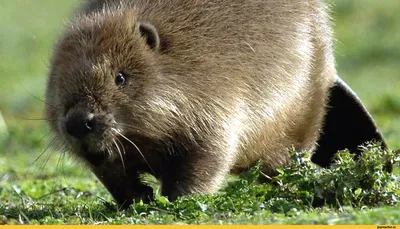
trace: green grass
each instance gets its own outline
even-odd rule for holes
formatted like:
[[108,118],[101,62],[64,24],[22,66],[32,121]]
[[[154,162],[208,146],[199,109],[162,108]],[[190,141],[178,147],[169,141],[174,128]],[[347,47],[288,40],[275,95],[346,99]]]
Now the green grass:
[[[8,127],[9,137],[2,133],[0,123],[0,224],[28,223],[37,224],[180,224],[193,223],[216,224],[399,224],[400,198],[398,172],[390,178],[375,167],[365,171],[376,172],[375,180],[383,179],[388,185],[384,187],[377,187],[358,189],[360,179],[356,177],[349,161],[340,173],[333,169],[329,175],[306,164],[297,164],[283,171],[280,178],[285,184],[278,186],[254,183],[250,178],[233,179],[227,184],[227,188],[217,195],[186,198],[172,204],[159,197],[155,203],[148,205],[138,203],[126,211],[118,211],[109,194],[90,172],[66,155],[48,150],[36,161],[50,141],[46,124],[40,120],[27,120],[42,118],[44,92],[48,59],[51,54],[52,44],[61,31],[64,20],[68,18],[77,0],[56,1],[52,0],[1,0],[0,5],[0,111]],[[335,21],[337,66],[340,76],[356,91],[371,113],[393,149],[400,148],[400,44],[400,21],[396,20],[400,7],[400,1],[394,0],[381,1],[371,0],[336,0],[332,15]],[[322,188],[306,182],[351,176],[352,180],[338,188],[353,187],[348,193],[339,193],[325,205],[316,207],[309,203],[311,194]],[[297,168],[303,168],[303,177],[310,180],[292,181],[289,175]],[[384,195],[380,201],[367,201],[371,192],[376,196]],[[300,183],[309,185],[298,189]],[[238,185],[236,191],[229,188]],[[325,193],[326,198],[332,193]]]
[[[256,166],[239,177],[230,179],[225,188],[218,194],[186,197],[171,203],[156,191],[156,200],[150,204],[136,203],[128,210],[120,211],[106,191],[92,176],[81,169],[75,169],[71,163],[64,163],[57,167],[36,168],[18,170],[1,160],[1,181],[0,198],[4,201],[0,206],[0,222],[9,224],[20,223],[43,224],[174,224],[281,224],[398,224],[400,220],[398,216],[400,188],[399,177],[381,170],[386,159],[400,163],[400,154],[384,154],[378,150],[378,146],[370,145],[366,150],[361,160],[357,164],[347,151],[341,152],[338,162],[328,170],[319,168],[310,162],[307,153],[292,153],[293,165],[279,170],[279,175],[273,180],[273,184],[260,184],[256,181],[260,174],[260,167]],[[149,176],[145,181],[157,190],[158,185]],[[27,157],[15,157],[21,164]]]

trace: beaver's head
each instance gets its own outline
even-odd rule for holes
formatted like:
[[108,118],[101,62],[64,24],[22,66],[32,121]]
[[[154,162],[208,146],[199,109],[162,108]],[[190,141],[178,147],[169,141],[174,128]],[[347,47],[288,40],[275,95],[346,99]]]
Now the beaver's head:
[[170,75],[163,73],[161,61],[163,57],[159,32],[151,23],[137,20],[133,11],[114,11],[109,12],[101,11],[88,16],[78,17],[69,24],[65,32],[56,45],[51,63],[46,92],[46,99],[45,116],[56,139],[64,147],[81,157],[85,158],[93,165],[99,164],[105,157],[116,156],[135,141],[131,136],[142,136],[153,139],[166,138],[173,128],[175,121],[180,114],[177,104],[178,100],[183,101],[184,97],[176,89]]

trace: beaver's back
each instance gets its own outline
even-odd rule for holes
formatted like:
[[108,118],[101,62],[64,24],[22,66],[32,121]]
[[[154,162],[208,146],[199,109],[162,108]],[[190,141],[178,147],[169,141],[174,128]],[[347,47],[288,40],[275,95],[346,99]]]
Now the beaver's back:
[[230,134],[225,140],[236,154],[235,160],[238,167],[247,167],[260,157],[265,159],[268,169],[272,169],[287,163],[286,149],[292,145],[300,149],[313,149],[321,126],[328,87],[332,84],[335,76],[331,46],[331,33],[325,5],[321,0],[294,0],[290,1],[268,0],[229,1],[225,0],[196,0],[192,1],[172,0],[151,1],[143,0],[122,2],[115,0],[91,0],[82,8],[86,14],[103,9],[112,13],[134,9],[137,21],[149,22],[156,27],[162,43],[158,63],[169,83],[175,82],[174,87],[188,97],[192,114],[188,114],[211,126],[223,124]]

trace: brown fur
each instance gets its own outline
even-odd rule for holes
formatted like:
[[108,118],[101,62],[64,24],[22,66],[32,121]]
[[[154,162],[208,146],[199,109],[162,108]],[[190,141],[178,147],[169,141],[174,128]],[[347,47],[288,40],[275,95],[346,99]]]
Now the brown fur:
[[[88,164],[121,205],[150,194],[151,190],[138,182],[137,175],[143,172],[150,172],[162,181],[162,193],[172,198],[182,195],[197,193],[211,193],[217,191],[229,171],[242,171],[262,159],[264,173],[272,175],[277,168],[288,164],[288,148],[293,146],[299,150],[313,150],[321,128],[329,88],[336,78],[332,48],[331,33],[326,5],[320,0],[251,0],[247,1],[201,0],[120,1],[116,0],[93,0],[85,2],[56,45],[51,64],[46,95],[46,113],[51,129],[62,145],[79,157],[88,160]],[[100,121],[101,127],[97,132],[79,140],[67,135],[63,124],[71,110],[80,110],[93,113]],[[136,28],[138,23],[149,23],[157,29],[160,39],[160,46],[156,49],[151,49]],[[120,88],[114,84],[114,76],[121,70],[128,75],[128,83]],[[112,128],[118,129],[138,146],[150,165],[146,163],[132,144],[112,132]],[[123,148],[124,166],[118,155],[113,139]]]

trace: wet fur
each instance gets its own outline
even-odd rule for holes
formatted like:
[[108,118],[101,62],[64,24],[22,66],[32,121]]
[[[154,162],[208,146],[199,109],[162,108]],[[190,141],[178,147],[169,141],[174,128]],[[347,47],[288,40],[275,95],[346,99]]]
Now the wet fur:
[[[217,0],[190,0],[132,1],[93,0],[84,2],[55,46],[50,69],[46,94],[46,114],[50,126],[57,139],[78,157],[84,159],[94,172],[110,191],[119,204],[130,204],[132,199],[139,199],[151,195],[151,189],[141,184],[137,177],[142,172],[152,173],[162,181],[162,193],[173,199],[181,195],[200,193],[212,193],[218,190],[228,173],[243,171],[262,158],[264,174],[273,175],[275,170],[289,163],[287,149],[293,146],[299,150],[314,150],[322,125],[328,93],[336,78],[332,48],[332,34],[326,6],[321,0],[294,0],[290,1],[272,0],[229,1]],[[65,119],[70,109],[90,110],[99,116],[104,124],[103,131],[87,139],[88,146],[82,152],[82,145],[67,135],[60,122]],[[137,28],[137,23],[149,23],[156,28],[160,38],[160,46],[154,50],[147,45],[145,37],[141,36]],[[129,76],[127,85],[118,88],[114,83],[114,75],[121,70]],[[116,128],[138,146],[150,165],[146,163],[132,144],[112,132],[109,128]],[[125,151],[123,167],[112,139],[118,139]],[[110,123],[113,118],[117,123]]]

